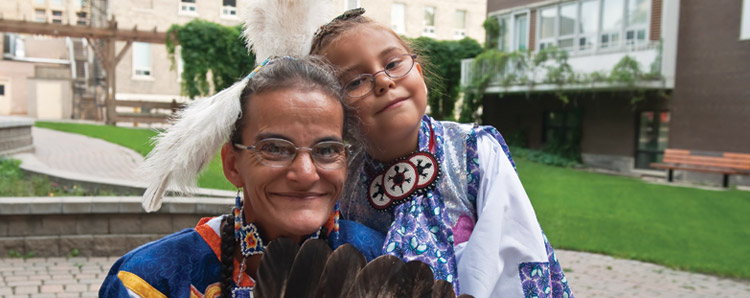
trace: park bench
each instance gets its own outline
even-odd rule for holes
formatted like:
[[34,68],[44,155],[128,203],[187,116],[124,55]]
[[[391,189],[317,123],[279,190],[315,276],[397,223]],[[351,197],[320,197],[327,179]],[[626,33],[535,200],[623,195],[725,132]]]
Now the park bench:
[[666,149],[664,155],[663,162],[659,163],[650,163],[651,167],[664,169],[668,169],[668,181],[673,182],[673,171],[677,170],[692,171],[723,174],[723,187],[728,187],[729,175],[750,175],[750,154],[723,152],[713,152],[692,150],[676,149]]
[[[184,104],[180,104],[173,100],[169,102],[141,101],[119,100],[115,101],[117,107],[128,107],[139,108],[140,112],[132,113],[128,113],[118,112],[116,120],[118,122],[149,123],[166,123],[173,114],[184,106]],[[159,110],[166,111],[170,111],[167,113],[163,112],[159,112]]]

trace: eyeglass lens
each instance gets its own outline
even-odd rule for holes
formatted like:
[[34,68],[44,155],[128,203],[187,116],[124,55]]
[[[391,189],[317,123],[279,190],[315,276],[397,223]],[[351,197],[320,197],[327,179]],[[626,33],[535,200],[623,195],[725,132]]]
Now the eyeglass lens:
[[308,151],[314,163],[319,167],[325,169],[338,169],[346,164],[346,147],[343,143],[332,141],[321,142],[316,144],[310,148],[304,147],[297,147],[289,141],[278,139],[264,139],[255,144],[255,151],[259,153],[262,159],[261,162],[265,165],[273,167],[282,167],[290,165],[299,151]]
[[[415,64],[414,55],[410,54],[403,54],[395,57],[389,60],[382,71],[390,78],[400,78],[408,74]],[[358,98],[368,95],[375,88],[375,82],[374,78],[379,72],[374,73],[376,74],[361,74],[347,84],[345,87],[348,97]]]

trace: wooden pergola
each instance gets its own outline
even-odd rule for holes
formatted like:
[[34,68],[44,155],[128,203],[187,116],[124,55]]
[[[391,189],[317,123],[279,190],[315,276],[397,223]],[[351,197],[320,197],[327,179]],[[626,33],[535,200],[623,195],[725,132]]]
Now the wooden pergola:
[[[115,72],[116,66],[134,42],[142,42],[162,44],[166,43],[166,32],[156,32],[156,28],[150,31],[140,31],[135,27],[129,30],[117,29],[117,23],[113,17],[106,28],[102,28],[65,24],[56,24],[33,22],[21,20],[14,20],[0,19],[0,32],[6,32],[48,35],[52,36],[85,38],[94,51],[96,57],[105,68],[105,89],[106,123],[113,126],[116,120],[115,105],[115,97],[116,87]],[[117,53],[115,47],[115,41],[126,41],[126,46]],[[91,40],[103,41],[101,45]]]

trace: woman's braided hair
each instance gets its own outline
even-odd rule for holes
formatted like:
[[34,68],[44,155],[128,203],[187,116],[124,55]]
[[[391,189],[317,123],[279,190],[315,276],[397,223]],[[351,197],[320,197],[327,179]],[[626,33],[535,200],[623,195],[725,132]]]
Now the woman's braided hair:
[[231,297],[231,291],[233,282],[234,260],[234,255],[236,246],[236,242],[234,234],[234,218],[232,214],[224,216],[223,226],[221,230],[221,273],[220,277],[221,287],[221,297]]

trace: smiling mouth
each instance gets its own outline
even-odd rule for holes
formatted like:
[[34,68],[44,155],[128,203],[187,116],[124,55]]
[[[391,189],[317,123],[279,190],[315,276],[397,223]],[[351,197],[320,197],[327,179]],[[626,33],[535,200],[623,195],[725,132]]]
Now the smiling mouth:
[[273,195],[283,197],[294,199],[307,200],[311,200],[323,197],[327,194],[324,193],[272,193]]
[[404,97],[400,98],[397,98],[397,99],[390,102],[389,103],[388,105],[384,107],[376,113],[376,115],[385,111],[389,109],[395,105],[408,99],[408,97]]

